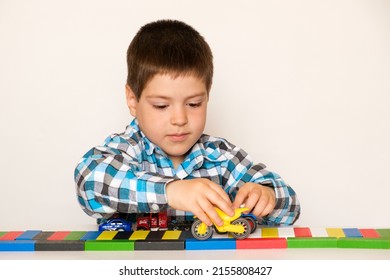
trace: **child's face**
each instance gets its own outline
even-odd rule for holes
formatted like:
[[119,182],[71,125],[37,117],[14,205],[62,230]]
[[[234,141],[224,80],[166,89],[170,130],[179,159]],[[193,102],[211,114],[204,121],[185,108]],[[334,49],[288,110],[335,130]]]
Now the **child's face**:
[[184,75],[174,78],[170,75],[157,74],[148,82],[141,95],[138,102],[130,88],[126,86],[127,103],[132,115],[137,118],[140,128],[144,133],[152,142],[160,147],[170,158],[176,166],[183,161],[187,153],[196,142],[202,134],[205,126],[207,109],[208,97],[206,86],[202,80],[192,75]]

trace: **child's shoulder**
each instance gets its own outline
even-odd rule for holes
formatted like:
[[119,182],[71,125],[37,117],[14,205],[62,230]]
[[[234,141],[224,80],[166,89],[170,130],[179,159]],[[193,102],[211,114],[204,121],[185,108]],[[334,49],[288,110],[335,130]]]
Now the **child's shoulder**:
[[204,134],[200,137],[199,141],[204,147],[207,150],[217,150],[222,154],[231,153],[240,150],[242,151],[242,149],[233,144],[224,138],[220,137],[211,136],[211,135]]
[[135,153],[135,154],[139,153],[147,148],[145,141],[144,136],[136,123],[132,122],[131,124],[126,127],[125,131],[118,133],[113,133],[106,138],[104,142],[104,146],[116,149],[127,152],[131,154]]

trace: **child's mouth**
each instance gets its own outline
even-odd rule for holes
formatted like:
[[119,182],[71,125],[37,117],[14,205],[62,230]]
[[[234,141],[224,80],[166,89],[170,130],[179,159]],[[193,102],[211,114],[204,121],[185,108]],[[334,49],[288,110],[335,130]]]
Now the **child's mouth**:
[[173,142],[181,142],[187,139],[187,138],[189,134],[190,133],[184,133],[180,134],[172,134],[168,135],[168,138]]

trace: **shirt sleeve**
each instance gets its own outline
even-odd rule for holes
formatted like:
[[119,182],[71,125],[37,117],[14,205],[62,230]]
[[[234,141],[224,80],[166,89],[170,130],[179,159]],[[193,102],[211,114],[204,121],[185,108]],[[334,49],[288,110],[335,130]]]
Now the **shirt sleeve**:
[[105,218],[110,216],[115,212],[129,213],[144,212],[157,212],[164,211],[167,207],[167,200],[165,191],[165,187],[167,183],[175,179],[152,172],[146,172],[141,169],[142,165],[141,154],[142,148],[138,142],[132,138],[126,139],[120,135],[114,135],[107,138],[103,146],[94,147],[83,156],[76,167],[74,175],[76,185],[78,201],[85,212],[89,215],[96,218]]
[[223,145],[218,146],[228,159],[226,166],[226,172],[223,177],[223,184],[230,195],[234,198],[237,192],[241,186],[248,182],[256,183],[273,188],[276,195],[276,205],[274,209],[271,213],[264,217],[259,218],[259,222],[262,224],[271,226],[292,225],[298,218],[300,214],[300,204],[296,194],[292,188],[276,173],[268,171],[263,163],[253,164],[252,160],[246,152],[230,143],[226,141]]

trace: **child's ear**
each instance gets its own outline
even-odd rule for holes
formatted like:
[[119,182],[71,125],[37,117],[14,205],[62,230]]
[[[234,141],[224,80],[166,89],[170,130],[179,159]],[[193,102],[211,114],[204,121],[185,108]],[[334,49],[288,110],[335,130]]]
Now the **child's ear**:
[[130,111],[130,114],[134,117],[136,117],[136,110],[137,104],[138,102],[136,97],[134,93],[130,87],[130,86],[126,84],[126,97],[127,105]]

